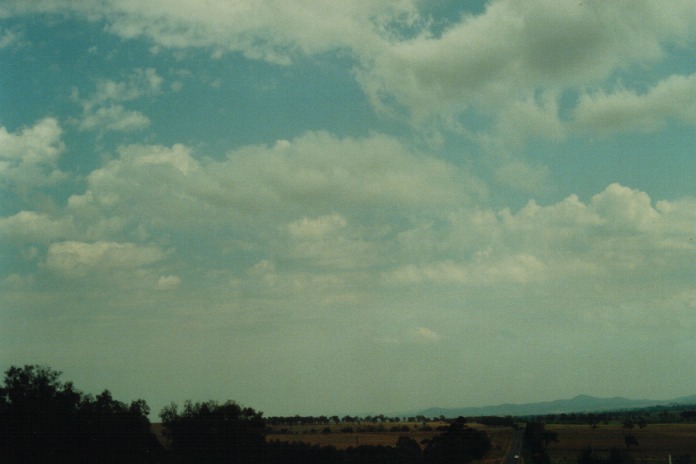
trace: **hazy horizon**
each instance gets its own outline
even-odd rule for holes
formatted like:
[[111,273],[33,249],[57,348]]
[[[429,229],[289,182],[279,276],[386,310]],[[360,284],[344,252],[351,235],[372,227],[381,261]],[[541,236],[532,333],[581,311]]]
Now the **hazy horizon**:
[[416,0],[363,1],[134,1],[4,0],[0,7],[0,365],[47,364],[84,391],[97,393],[108,387],[118,400],[146,399],[155,415],[171,401],[233,400],[271,416],[374,413],[418,409],[536,402],[583,395],[668,399],[694,394],[692,373],[696,368],[696,152],[696,3],[688,1]]

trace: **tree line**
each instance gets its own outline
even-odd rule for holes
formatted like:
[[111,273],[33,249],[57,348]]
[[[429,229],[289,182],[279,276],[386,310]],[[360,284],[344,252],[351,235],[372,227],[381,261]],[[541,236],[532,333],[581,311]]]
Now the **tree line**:
[[632,409],[599,412],[567,413],[522,417],[517,420],[531,420],[542,421],[549,424],[587,424],[591,426],[607,425],[611,423],[618,423],[629,429],[636,427],[643,428],[651,424],[696,423],[696,410],[693,404],[674,404]]
[[491,447],[488,435],[483,431],[468,427],[464,418],[453,421],[437,435],[422,444],[403,434],[394,446],[357,446],[342,450],[329,446],[314,446],[299,442],[291,443],[266,440],[267,422],[260,411],[229,401],[185,402],[181,410],[174,402],[161,410],[160,415],[164,429],[164,440],[160,441],[153,432],[148,416],[149,408],[144,400],[135,400],[128,404],[114,399],[108,389],[96,396],[80,391],[71,383],[60,380],[61,373],[45,366],[27,365],[22,367],[11,366],[5,373],[4,382],[0,388],[0,462],[15,463],[157,463],[170,464],[205,463],[277,464],[294,462],[340,464],[437,464],[453,462],[468,462],[484,457]]
[[289,416],[273,416],[266,418],[266,422],[272,426],[322,425],[340,424],[347,425],[352,425],[365,423],[392,424],[398,424],[403,422],[414,423],[425,423],[433,421],[445,421],[445,416],[434,417],[430,418],[423,415],[411,416],[388,416],[380,414],[378,415],[355,416],[345,415],[340,417],[336,415],[330,416],[323,415],[317,416],[303,416],[299,415]]

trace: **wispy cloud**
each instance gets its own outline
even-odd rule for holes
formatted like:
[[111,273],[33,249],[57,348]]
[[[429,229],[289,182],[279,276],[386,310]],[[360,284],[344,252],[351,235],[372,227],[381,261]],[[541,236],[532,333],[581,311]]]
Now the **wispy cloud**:
[[128,110],[120,103],[136,100],[145,96],[152,96],[159,93],[163,80],[153,68],[137,69],[129,76],[128,80],[119,82],[107,79],[98,80],[94,93],[85,99],[80,99],[76,91],[72,97],[82,105],[83,113],[78,125],[81,130],[121,131],[130,131],[143,129],[150,124],[150,119],[140,111],[134,110]]

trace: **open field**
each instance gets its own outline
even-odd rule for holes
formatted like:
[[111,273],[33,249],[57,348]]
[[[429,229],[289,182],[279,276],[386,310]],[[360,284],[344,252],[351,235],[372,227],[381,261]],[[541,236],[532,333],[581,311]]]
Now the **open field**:
[[[419,443],[441,433],[436,427],[447,426],[445,422],[432,422],[428,423],[431,430],[421,430],[421,423],[406,423],[402,422],[397,424],[384,424],[385,431],[365,432],[341,432],[340,429],[350,426],[356,431],[359,427],[365,428],[371,425],[377,427],[381,424],[352,424],[330,425],[331,433],[321,433],[325,426],[301,426],[289,427],[286,433],[271,433],[267,435],[267,441],[277,440],[287,442],[302,442],[313,445],[333,446],[339,449],[363,445],[374,445],[395,446],[399,437],[403,435],[414,439]],[[496,461],[502,458],[507,448],[512,431],[509,427],[488,427],[477,424],[468,424],[472,427],[485,430],[491,440],[492,450],[489,454],[489,460]],[[389,431],[391,427],[396,425],[400,427],[405,425],[409,427],[409,431]]]
[[638,440],[638,446],[631,446],[629,451],[638,463],[667,463],[670,454],[675,462],[677,457],[689,454],[692,459],[696,459],[696,424],[651,424],[643,429],[636,428],[628,430],[617,424],[615,425],[600,425],[594,429],[587,425],[547,425],[547,430],[558,433],[559,442],[549,444],[547,448],[552,463],[576,463],[579,452],[591,445],[594,454],[605,457],[612,448],[626,449],[625,436],[631,434]]
[[[644,428],[624,429],[620,424],[608,425],[600,425],[594,429],[587,425],[564,425],[548,424],[546,429],[558,433],[559,442],[548,444],[547,450],[553,464],[575,464],[581,451],[591,445],[594,455],[605,458],[612,448],[626,449],[625,436],[629,434],[635,436],[639,446],[632,445],[629,450],[637,464],[666,464],[671,454],[674,464],[678,464],[680,456],[689,455],[696,463],[696,424],[651,424]],[[428,423],[429,429],[424,431],[421,423],[382,424],[385,430],[366,432],[357,429],[373,427],[379,430],[380,424],[363,423],[358,424],[304,425],[285,427],[282,433],[277,429],[267,434],[266,441],[301,442],[312,445],[331,446],[341,449],[363,445],[373,445],[394,446],[401,435],[408,436],[420,443],[440,433],[436,428],[447,424],[439,422]],[[506,452],[512,432],[509,427],[489,427],[478,424],[469,424],[469,426],[485,430],[491,440],[492,450],[484,461],[489,464],[499,463]],[[408,426],[409,431],[389,431],[393,425]],[[161,435],[161,424],[153,424],[153,430]],[[355,432],[341,432],[345,427],[352,427]],[[325,427],[331,428],[331,433],[322,433]]]

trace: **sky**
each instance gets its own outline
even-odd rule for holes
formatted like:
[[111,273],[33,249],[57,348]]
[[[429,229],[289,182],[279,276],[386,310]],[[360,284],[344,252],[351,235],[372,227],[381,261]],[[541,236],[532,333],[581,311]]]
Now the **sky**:
[[484,1],[424,0],[207,0],[1,0],[0,5],[0,366],[47,364],[87,393],[109,389],[118,400],[146,399],[155,417],[170,402],[231,399],[271,416],[378,413],[551,400],[583,394],[664,400],[696,393],[696,181],[696,3],[691,0],[500,0]]

